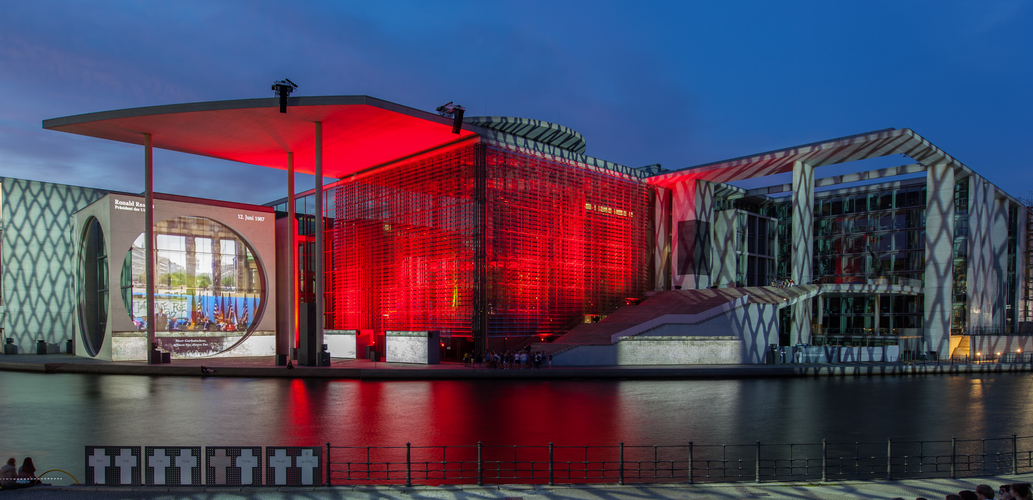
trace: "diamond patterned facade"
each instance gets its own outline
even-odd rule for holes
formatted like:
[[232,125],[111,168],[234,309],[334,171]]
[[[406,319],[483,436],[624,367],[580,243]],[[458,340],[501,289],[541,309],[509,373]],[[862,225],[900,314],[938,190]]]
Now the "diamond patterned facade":
[[54,344],[70,339],[74,333],[75,287],[75,250],[78,239],[73,233],[72,214],[108,193],[102,190],[18,179],[2,178],[3,213],[3,236],[2,245],[4,324],[4,336],[12,338],[23,354],[35,348],[36,341],[41,340]]

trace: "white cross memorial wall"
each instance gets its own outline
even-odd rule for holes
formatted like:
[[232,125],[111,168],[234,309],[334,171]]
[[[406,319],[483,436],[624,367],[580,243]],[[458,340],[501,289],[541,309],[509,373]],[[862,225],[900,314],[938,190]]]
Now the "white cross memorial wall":
[[144,484],[148,486],[156,486],[160,485],[177,486],[186,485],[201,486],[201,446],[185,447],[169,446],[165,447],[153,446],[146,446],[144,450],[145,463],[144,474]]
[[202,485],[249,486],[263,486],[263,467],[266,486],[323,486],[324,465],[321,447],[266,447],[264,456],[262,447],[148,446],[144,447],[86,446],[86,485],[135,486],[198,486]]
[[266,486],[318,486],[323,484],[322,447],[266,447]]
[[120,447],[116,446],[85,446],[86,466],[86,485],[113,485],[138,486],[142,485],[141,476],[141,447],[137,446]]
[[262,447],[205,447],[205,485],[217,485],[240,486],[246,485],[261,486],[262,482],[261,466],[262,452]]

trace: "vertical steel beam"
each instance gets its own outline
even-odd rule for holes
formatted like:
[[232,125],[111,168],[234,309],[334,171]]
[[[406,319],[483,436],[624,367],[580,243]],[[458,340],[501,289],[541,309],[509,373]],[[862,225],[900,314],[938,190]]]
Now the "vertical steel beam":
[[153,157],[152,134],[144,133],[145,161],[145,264],[146,268],[145,275],[147,310],[147,343],[146,350],[148,363],[160,362],[160,359],[154,360],[151,355],[156,338],[154,321],[155,317],[154,304],[154,287],[155,283],[154,268],[154,251],[155,243],[153,227]]

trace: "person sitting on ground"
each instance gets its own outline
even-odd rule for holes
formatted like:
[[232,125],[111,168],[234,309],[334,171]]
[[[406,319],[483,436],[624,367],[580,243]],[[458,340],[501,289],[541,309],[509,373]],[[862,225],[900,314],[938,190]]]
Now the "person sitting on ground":
[[963,490],[958,493],[962,500],[979,500],[975,491],[969,490]]
[[20,484],[38,484],[39,482],[35,475],[36,469],[31,458],[32,457],[26,457],[23,462],[22,466],[18,470],[18,481]]
[[994,500],[994,491],[989,485],[981,484],[976,486],[975,490],[978,500]]
[[1031,495],[1030,483],[1016,483],[1011,485],[1012,498],[1019,500],[1032,500]]
[[206,374],[213,373],[216,371],[213,369],[202,365],[201,368],[203,374]]
[[17,476],[16,458],[11,457],[3,467],[0,467],[0,486],[7,487],[13,484],[14,480]]

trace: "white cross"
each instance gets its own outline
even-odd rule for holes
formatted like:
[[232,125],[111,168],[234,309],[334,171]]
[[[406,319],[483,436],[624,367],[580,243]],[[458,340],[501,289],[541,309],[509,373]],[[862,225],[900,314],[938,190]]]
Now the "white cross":
[[154,476],[154,484],[166,484],[166,468],[171,465],[171,458],[165,455],[165,449],[155,449],[153,455],[148,458],[148,466],[153,468]]
[[132,456],[132,449],[122,448],[120,452],[119,456],[115,457],[114,463],[120,470],[120,480],[121,484],[132,484],[132,468],[137,466],[137,457]]
[[284,485],[287,481],[286,476],[287,468],[291,467],[291,457],[286,455],[286,450],[281,448],[282,449],[276,449],[274,456],[268,458],[270,467],[274,468],[274,484],[279,485]]
[[225,454],[225,449],[216,449],[213,456],[209,461],[209,465],[215,469],[215,477],[214,484],[227,484],[226,473],[227,473],[226,469],[232,465],[232,459]]
[[105,467],[110,466],[111,461],[110,457],[106,455],[104,449],[96,448],[93,455],[89,456],[88,465],[94,468],[94,484],[105,484]]
[[252,455],[252,450],[248,449],[241,450],[241,455],[236,458],[236,464],[241,470],[241,484],[252,484],[253,478],[253,469],[260,466],[258,458]]
[[319,465],[319,457],[313,455],[313,450],[309,449],[305,449],[301,451],[301,456],[295,458],[296,466],[302,469],[302,484],[307,485],[314,485],[313,477],[314,471]]
[[180,485],[193,484],[192,473],[192,469],[198,465],[198,459],[191,454],[191,450],[187,449],[181,449],[179,456],[175,458],[175,467],[180,468]]

